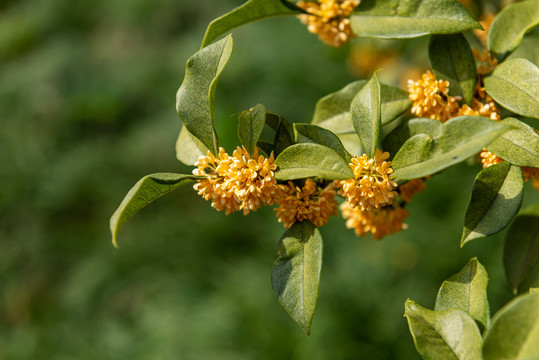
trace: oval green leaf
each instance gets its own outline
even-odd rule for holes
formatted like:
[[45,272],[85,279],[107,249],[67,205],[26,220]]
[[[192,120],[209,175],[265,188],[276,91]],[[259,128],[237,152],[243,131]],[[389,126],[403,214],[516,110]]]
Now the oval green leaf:
[[529,0],[512,4],[506,7],[499,12],[492,23],[489,31],[488,42],[488,49],[501,61],[510,53],[516,49],[520,44],[525,34],[531,29],[539,23],[539,0]]
[[241,6],[222,16],[212,21],[207,28],[202,44],[201,48],[207,46],[222,35],[235,28],[253,21],[260,20],[271,17],[300,14],[302,10],[285,1],[277,0],[249,0]]
[[141,179],[132,187],[110,219],[110,228],[112,235],[112,239],[114,246],[118,247],[117,240],[117,235],[120,229],[125,223],[130,218],[141,209],[163,195],[203,177],[198,176],[168,173],[156,173],[145,176]]
[[381,116],[381,107],[380,102],[381,94],[380,85],[375,73],[367,84],[361,89],[353,99],[351,104],[350,111],[354,128],[359,137],[366,154],[369,158],[373,158],[380,140]]
[[362,0],[351,18],[351,27],[358,36],[388,38],[408,38],[431,34],[447,34],[456,33],[471,29],[481,29],[481,25],[471,17],[462,5],[457,0],[438,0],[434,1],[412,0],[402,0],[397,2],[387,1]]
[[323,244],[319,230],[308,221],[294,223],[291,228],[285,232],[279,243],[278,255],[272,270],[272,286],[275,294],[283,307],[305,332],[309,336],[312,321],[317,305],[321,272]]
[[207,155],[208,150],[206,146],[195,137],[183,126],[182,127],[180,133],[175,146],[177,159],[183,163],[189,166],[193,166],[197,161],[200,156]]
[[460,309],[455,308],[446,310],[435,311],[424,308],[415,302],[408,299],[405,304],[405,316],[408,322],[409,328],[413,338],[416,349],[423,359],[436,360],[474,360],[481,359],[481,353],[482,339],[478,328],[472,317],[467,313]]
[[506,234],[504,253],[504,264],[506,276],[515,294],[518,292],[518,288],[521,283],[530,273],[539,260],[539,205],[535,205],[522,210],[518,215]]
[[246,148],[249,153],[253,154],[255,150],[266,121],[266,108],[261,104],[254,105],[254,107],[247,111],[242,112],[239,116],[238,121],[238,136],[242,145]]
[[501,359],[522,360],[539,359],[539,293],[532,293],[518,296],[500,310],[492,319],[492,324],[485,334],[483,349],[483,360],[497,360]]
[[513,166],[507,162],[503,162],[484,169],[476,176],[472,191],[471,198],[465,216],[463,233],[461,239],[461,247],[472,240],[489,236],[500,231],[508,225],[519,210],[522,200],[524,183],[522,173],[519,167]]
[[214,105],[215,89],[218,78],[229,59],[232,51],[233,41],[230,35],[225,38],[195,53],[187,62],[185,76],[176,96],[176,106],[177,112],[184,125],[190,133],[198,139],[214,154],[218,154],[218,140],[214,125]]
[[416,135],[421,134],[429,135],[427,136],[432,139],[438,138],[442,135],[444,126],[440,121],[428,118],[413,118],[401,124],[386,136],[383,141],[383,150],[389,152],[391,156],[395,155],[407,140]]
[[346,150],[337,136],[328,130],[315,125],[296,123],[294,124],[295,142],[298,143],[316,143],[330,148],[339,154],[348,162],[350,162],[351,158],[349,154]]
[[429,46],[429,57],[436,79],[449,81],[449,95],[462,97],[467,104],[471,105],[474,95],[476,80],[476,67],[474,58],[469,44],[465,37],[461,34],[454,34],[450,35],[432,35]]
[[487,146],[509,127],[484,117],[476,116],[462,116],[451,119],[444,124],[443,135],[434,140],[427,135],[422,134],[414,136],[405,142],[392,161],[392,166],[395,178],[406,180],[428,176],[461,162],[479,152],[482,148]]
[[484,79],[485,87],[486,91],[493,99],[504,107],[518,114],[534,118],[539,118],[539,88],[537,85],[539,82],[539,68],[528,60],[520,58],[505,61],[499,65],[490,75]]
[[275,160],[275,163],[278,167],[274,177],[279,180],[289,180],[313,177],[319,177],[327,180],[348,179],[353,178],[353,173],[349,166],[347,161],[340,155],[332,149],[322,145],[311,143],[303,143],[290,146],[283,150]]
[[483,265],[474,257],[465,265],[461,271],[445,280],[439,290],[436,300],[435,311],[447,310],[453,308],[457,308],[462,310],[469,314],[472,318],[481,323],[487,329],[490,321],[490,313],[486,290],[488,282],[488,275]]
[[503,159],[514,165],[539,168],[539,135],[528,125],[514,118],[505,118],[502,123],[512,127],[490,144],[487,148],[492,152]]

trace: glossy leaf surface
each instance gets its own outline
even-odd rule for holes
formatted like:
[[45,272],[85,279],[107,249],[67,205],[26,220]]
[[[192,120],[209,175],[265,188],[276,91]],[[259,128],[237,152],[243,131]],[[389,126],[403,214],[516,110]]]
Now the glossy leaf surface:
[[312,321],[317,305],[321,272],[323,244],[319,230],[309,221],[295,222],[290,229],[286,231],[279,243],[278,255],[272,270],[272,284],[274,292],[283,307],[309,336]]
[[507,162],[503,162],[484,169],[476,176],[471,196],[471,199],[465,214],[464,227],[461,242],[461,246],[472,240],[485,237],[491,235],[500,231],[508,225],[519,210],[522,200],[524,183],[522,173],[519,167],[513,166]]
[[502,123],[512,127],[490,144],[487,148],[495,154],[514,165],[529,167],[539,167],[539,134],[534,131],[530,126],[514,118],[505,118]]
[[375,74],[371,79],[356,95],[353,99],[351,104],[350,111],[354,128],[359,137],[366,154],[369,158],[373,158],[379,143],[381,123],[380,85]]
[[351,25],[354,32],[359,36],[389,38],[408,38],[431,34],[447,34],[456,33],[471,29],[481,29],[480,24],[472,18],[460,3],[454,0],[440,0],[432,1],[412,0],[390,1],[363,0],[354,12],[351,18]]
[[251,109],[240,114],[238,120],[238,136],[242,145],[246,148],[249,153],[253,154],[265,124],[266,118],[266,108],[261,104],[257,104]]
[[130,218],[141,209],[158,198],[180,187],[202,178],[198,176],[169,173],[156,173],[145,176],[141,179],[132,187],[123,200],[118,208],[112,216],[110,220],[110,228],[112,235],[113,244],[117,247],[117,235],[120,229],[125,223]]
[[198,139],[214,154],[218,154],[218,141],[214,125],[214,105],[215,89],[218,78],[229,59],[232,51],[233,42],[231,35],[195,53],[187,62],[186,70],[184,80],[177,93],[176,100],[176,107],[178,114],[184,125],[190,133]]
[[510,59],[498,65],[491,75],[484,79],[485,87],[486,91],[493,99],[504,107],[518,114],[534,118],[539,118],[539,88],[537,85],[539,82],[539,68],[528,60],[520,58]]
[[483,324],[485,328],[488,328],[490,319],[490,313],[486,290],[488,282],[488,275],[485,268],[476,258],[472,258],[464,267],[461,271],[445,280],[439,290],[436,300],[435,311],[445,310],[456,308],[463,310],[476,320]]

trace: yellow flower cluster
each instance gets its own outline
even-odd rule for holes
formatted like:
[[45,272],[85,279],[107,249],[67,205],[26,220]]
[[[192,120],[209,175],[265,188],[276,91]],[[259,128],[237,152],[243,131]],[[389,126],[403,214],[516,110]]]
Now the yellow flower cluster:
[[436,80],[433,73],[428,69],[423,75],[421,79],[416,81],[408,80],[408,85],[409,97],[413,102],[411,113],[419,117],[426,117],[438,120],[444,122],[451,118],[458,111],[459,107],[458,101],[461,100],[461,97],[448,95],[449,89],[449,81]]
[[425,182],[420,178],[416,179],[414,179],[409,181],[404,184],[400,185],[398,189],[402,198],[405,202],[410,202],[412,197],[416,194],[423,191],[426,187]]
[[283,223],[287,229],[297,221],[301,221],[308,220],[318,227],[325,225],[331,216],[337,214],[337,202],[335,199],[336,193],[334,189],[336,183],[332,182],[324,188],[319,187],[312,179],[307,179],[304,186],[301,188],[296,186],[291,182],[288,183],[288,189],[285,195],[277,201],[279,208],[275,209],[278,221]]
[[354,174],[354,179],[342,180],[338,182],[337,186],[341,187],[338,194],[342,196],[354,207],[358,207],[362,210],[373,210],[391,204],[398,193],[393,190],[397,187],[397,183],[389,178],[393,171],[390,167],[390,162],[386,161],[389,157],[389,153],[386,152],[382,153],[378,148],[373,159],[369,159],[365,153],[362,157],[353,157],[349,165]]
[[476,59],[477,73],[480,75],[485,75],[495,69],[498,64],[497,58],[493,58],[487,49],[484,49],[481,53],[476,47],[472,51],[475,61]]
[[407,228],[407,225],[403,223],[410,213],[399,205],[383,207],[369,211],[362,211],[360,208],[352,206],[349,202],[345,202],[340,205],[341,212],[346,221],[346,228],[353,229],[357,236],[365,236],[369,231],[375,239],[380,239],[387,235],[395,233]]
[[211,206],[220,211],[224,210],[226,215],[236,211],[242,210],[245,216],[251,211],[255,211],[263,205],[272,205],[284,195],[285,186],[278,184],[274,176],[275,167],[273,153],[267,158],[258,154],[257,149],[251,157],[245,148],[238,147],[230,157],[221,147],[217,158],[210,152],[205,156],[201,156],[195,164],[197,168],[193,170],[193,174],[207,177],[195,183],[194,188],[204,199],[213,201]]
[[318,35],[319,39],[327,44],[335,47],[339,47],[349,41],[354,35],[351,28],[349,17],[352,12],[359,4],[360,0],[319,0],[318,3],[312,2],[299,1],[296,5],[307,12],[309,14],[302,14],[297,16],[303,23],[307,25],[308,31]]

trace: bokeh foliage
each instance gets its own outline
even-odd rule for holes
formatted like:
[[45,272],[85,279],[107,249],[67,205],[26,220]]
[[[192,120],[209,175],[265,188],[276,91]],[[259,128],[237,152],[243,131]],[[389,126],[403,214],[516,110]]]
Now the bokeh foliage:
[[[187,187],[150,205],[122,231],[125,239],[119,252],[111,246],[107,220],[127,190],[144,174],[162,171],[189,172],[175,159],[174,146],[180,125],[174,106],[174,95],[183,78],[185,61],[198,49],[207,23],[243,1],[100,0],[87,4],[65,0],[3,2],[0,7],[0,185],[0,359],[53,359],[329,359],[409,359],[417,357],[403,314],[404,299],[411,298],[432,309],[432,296],[441,282],[477,254],[490,274],[489,297],[493,314],[513,296],[503,272],[503,233],[459,248],[464,214],[478,165],[461,164],[428,181],[428,188],[410,204],[409,230],[378,242],[368,238],[356,238],[336,216],[321,230],[325,240],[319,310],[311,337],[307,339],[275,301],[271,286],[271,267],[283,229],[269,208],[245,218],[239,213],[224,217]],[[260,103],[294,121],[310,121],[316,100],[358,78],[352,54],[372,47],[390,53],[395,63],[385,63],[385,82],[399,85],[397,75],[410,66],[425,67],[429,39],[401,40],[356,40],[352,46],[338,50],[326,48],[294,18],[274,18],[235,31],[236,51],[216,90],[216,128],[226,149],[236,145],[236,117],[229,117]],[[537,193],[527,184],[525,202],[537,202]]]

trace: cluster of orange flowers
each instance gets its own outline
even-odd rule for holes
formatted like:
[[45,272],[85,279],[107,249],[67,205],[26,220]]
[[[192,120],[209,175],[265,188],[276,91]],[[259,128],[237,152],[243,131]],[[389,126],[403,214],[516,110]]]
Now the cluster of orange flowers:
[[309,14],[302,14],[297,16],[303,23],[307,25],[308,31],[318,35],[319,39],[329,45],[336,47],[340,47],[350,40],[354,35],[351,28],[349,17],[352,12],[359,4],[360,0],[319,0],[318,3],[312,2],[299,1],[296,5],[307,12]]

